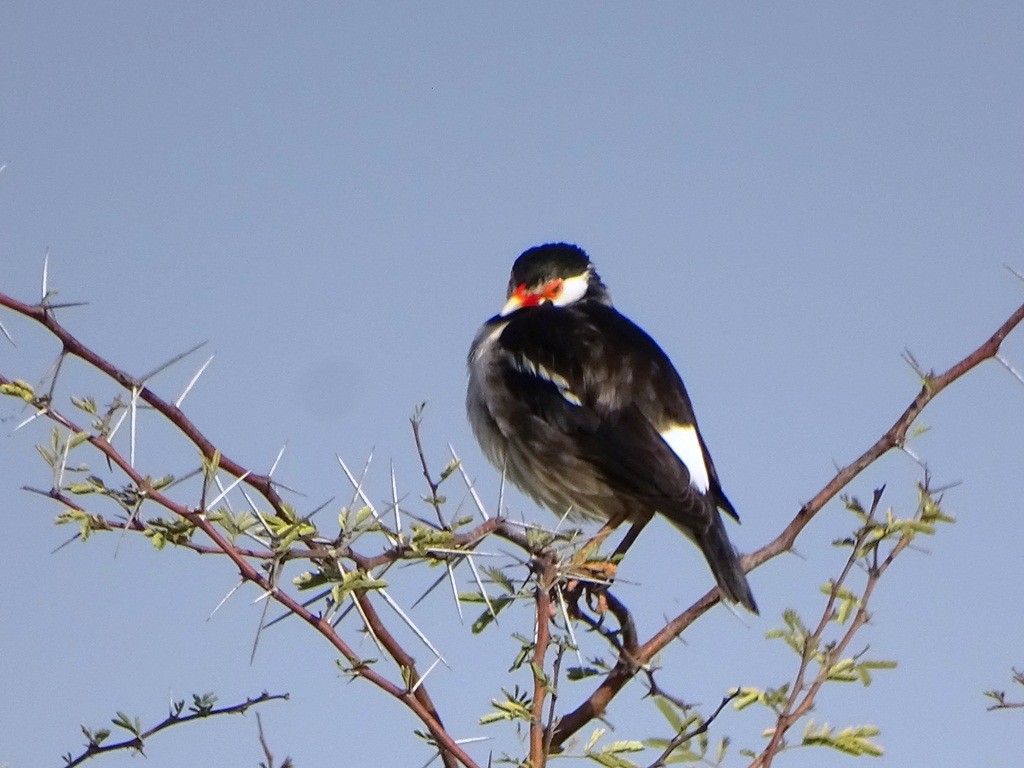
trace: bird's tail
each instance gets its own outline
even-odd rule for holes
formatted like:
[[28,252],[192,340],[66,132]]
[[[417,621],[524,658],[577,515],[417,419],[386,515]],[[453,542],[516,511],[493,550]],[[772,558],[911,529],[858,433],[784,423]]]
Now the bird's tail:
[[724,525],[720,517],[715,513],[714,522],[707,531],[701,532],[695,539],[710,567],[724,599],[740,604],[757,615],[758,609],[750,587],[740,563],[739,557],[728,538]]

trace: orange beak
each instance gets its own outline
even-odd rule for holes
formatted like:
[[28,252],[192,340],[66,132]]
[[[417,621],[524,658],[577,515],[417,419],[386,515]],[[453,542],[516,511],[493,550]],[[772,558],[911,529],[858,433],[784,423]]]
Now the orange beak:
[[529,292],[525,284],[519,284],[508,299],[500,313],[503,317],[523,307],[530,307],[539,305],[542,299],[540,295]]
[[530,292],[524,284],[519,284],[508,299],[500,313],[503,317],[521,308],[537,306],[546,301],[553,301],[561,292],[564,283],[561,279],[557,278],[550,281],[538,292]]

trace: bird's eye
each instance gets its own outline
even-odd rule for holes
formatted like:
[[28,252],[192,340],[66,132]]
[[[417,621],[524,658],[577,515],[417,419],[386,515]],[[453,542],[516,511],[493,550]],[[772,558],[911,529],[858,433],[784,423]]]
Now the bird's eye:
[[554,302],[561,295],[564,285],[564,281],[557,277],[546,284],[543,290],[543,299]]

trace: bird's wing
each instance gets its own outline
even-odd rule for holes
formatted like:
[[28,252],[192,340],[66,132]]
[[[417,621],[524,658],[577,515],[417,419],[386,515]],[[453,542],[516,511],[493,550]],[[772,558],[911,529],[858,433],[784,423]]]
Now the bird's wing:
[[686,529],[703,530],[709,525],[709,515],[715,514],[707,496],[708,483],[718,481],[697,430],[685,389],[664,353],[641,329],[609,307],[595,317],[589,312],[582,314],[573,309],[538,307],[515,315],[501,334],[500,344],[512,386],[522,407],[564,436],[577,461],[587,462],[616,492],[630,496],[647,511],[659,511]]
[[630,360],[625,370],[638,371],[642,374],[634,378],[633,397],[641,411],[688,469],[692,484],[710,497],[716,506],[739,522],[739,516],[722,489],[718,473],[699,428],[689,396],[681,377],[663,350],[645,331],[611,307],[593,304],[584,308],[588,321],[602,338],[615,339],[615,348],[629,350]]

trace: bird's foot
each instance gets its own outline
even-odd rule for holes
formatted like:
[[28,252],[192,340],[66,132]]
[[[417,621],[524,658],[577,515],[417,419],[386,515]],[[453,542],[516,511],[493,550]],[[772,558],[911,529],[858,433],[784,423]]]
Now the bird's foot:
[[592,560],[586,562],[574,563],[570,571],[570,576],[565,583],[565,593],[575,609],[580,597],[585,597],[587,605],[591,610],[600,615],[605,614],[608,609],[606,593],[613,582],[617,572],[618,564],[610,560]]

